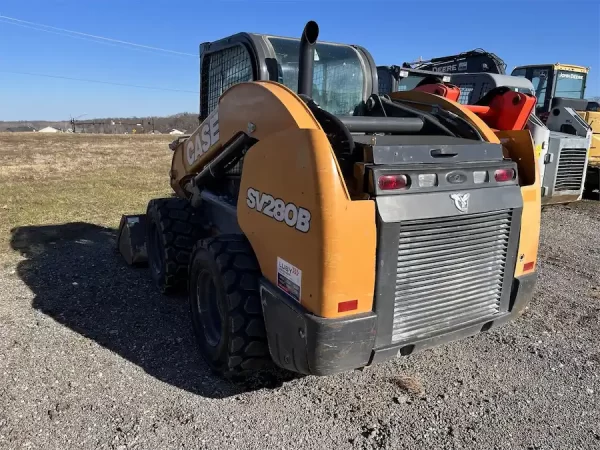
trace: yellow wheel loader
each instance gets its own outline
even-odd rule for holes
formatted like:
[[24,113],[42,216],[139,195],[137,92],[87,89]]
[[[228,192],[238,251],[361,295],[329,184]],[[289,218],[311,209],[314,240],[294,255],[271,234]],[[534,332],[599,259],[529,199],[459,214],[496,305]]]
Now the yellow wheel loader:
[[589,101],[585,109],[587,110],[578,110],[577,113],[589,126],[592,132],[590,149],[589,154],[589,163],[587,169],[587,175],[585,181],[585,187],[588,193],[600,193],[600,105],[596,102]]
[[435,94],[407,91],[379,97],[376,64],[364,47],[318,42],[318,24],[309,21],[300,39],[241,33],[201,46],[200,127],[190,136],[174,140],[170,180],[174,197],[152,200],[145,215],[123,217],[119,240],[120,249],[130,264],[148,261],[153,278],[161,291],[187,290],[194,329],[201,354],[211,368],[224,376],[243,375],[273,364],[301,374],[326,375],[362,367],[483,332],[516,318],[530,301],[535,285],[540,222],[540,186],[532,142],[528,131],[495,131],[467,108]]

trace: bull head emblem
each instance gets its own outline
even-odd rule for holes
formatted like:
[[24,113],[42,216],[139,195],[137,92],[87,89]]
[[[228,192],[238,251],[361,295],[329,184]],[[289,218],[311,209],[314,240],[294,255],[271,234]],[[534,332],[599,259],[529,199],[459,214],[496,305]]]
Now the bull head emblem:
[[466,213],[468,211],[469,203],[470,193],[456,193],[450,195],[451,198],[454,202],[455,207],[462,213]]

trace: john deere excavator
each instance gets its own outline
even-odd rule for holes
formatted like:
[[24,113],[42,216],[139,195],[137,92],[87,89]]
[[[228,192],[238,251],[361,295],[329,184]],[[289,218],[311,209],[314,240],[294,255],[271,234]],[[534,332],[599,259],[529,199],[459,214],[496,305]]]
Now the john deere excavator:
[[483,72],[497,74],[505,74],[506,66],[505,62],[495,54],[480,48],[471,50],[457,54],[405,63],[403,65],[404,68],[410,68],[451,74],[460,73],[468,73]]
[[378,95],[377,69],[371,56],[363,47],[317,42],[318,24],[308,22],[300,39],[242,32],[201,46],[200,126],[191,136],[174,140],[170,182],[174,196],[150,201],[145,215],[123,216],[119,239],[120,250],[129,263],[148,262],[154,282],[162,292],[187,291],[193,325],[201,354],[212,369],[225,376],[244,375],[274,363],[296,373],[323,375],[359,368],[486,331],[516,318],[530,301],[535,286],[540,220],[540,185],[531,137],[522,130],[494,131],[475,112],[437,95],[421,91],[395,92],[386,97]]

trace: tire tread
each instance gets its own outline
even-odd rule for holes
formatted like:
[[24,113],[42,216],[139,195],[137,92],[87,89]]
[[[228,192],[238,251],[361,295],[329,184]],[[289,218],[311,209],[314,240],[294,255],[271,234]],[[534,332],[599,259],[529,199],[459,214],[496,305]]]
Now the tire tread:
[[164,248],[165,267],[163,276],[155,280],[160,291],[164,294],[178,293],[186,290],[187,286],[188,268],[194,244],[202,235],[201,217],[198,210],[194,209],[187,199],[176,197],[151,199],[147,208],[147,216],[156,220],[159,228],[162,232],[162,241]]
[[228,354],[223,359],[223,364],[215,369],[225,376],[238,376],[269,367],[272,361],[270,356],[260,301],[259,280],[261,273],[257,260],[252,248],[246,238],[241,235],[224,235],[198,241],[193,250],[193,254],[198,251],[208,251],[215,262],[224,285],[226,298],[225,299],[229,320],[229,341],[226,346]]

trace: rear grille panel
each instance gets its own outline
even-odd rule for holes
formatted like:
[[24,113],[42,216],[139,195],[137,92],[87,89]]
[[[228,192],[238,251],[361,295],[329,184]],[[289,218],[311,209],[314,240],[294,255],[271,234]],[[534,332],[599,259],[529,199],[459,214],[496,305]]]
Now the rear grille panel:
[[554,188],[555,191],[580,190],[582,186],[587,153],[587,149],[583,148],[563,148],[560,152],[556,178]]
[[504,281],[512,219],[512,210],[501,210],[455,217],[403,222],[400,227],[396,276],[392,343],[414,338],[427,336],[474,321],[483,321],[496,315],[501,311],[502,288]]

